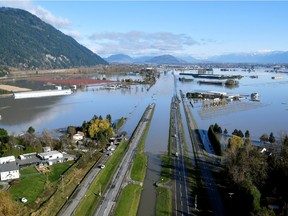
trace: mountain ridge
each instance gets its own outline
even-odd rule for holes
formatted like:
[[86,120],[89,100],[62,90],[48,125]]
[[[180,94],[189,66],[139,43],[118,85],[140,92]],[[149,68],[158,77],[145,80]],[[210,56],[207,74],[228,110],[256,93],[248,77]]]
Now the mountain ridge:
[[[184,64],[189,63],[187,64],[204,63],[246,63],[259,64],[257,63],[264,64],[288,64],[288,51],[272,51],[274,52],[260,53],[236,53],[226,54],[214,56],[204,59],[198,59],[191,56],[184,56],[176,57],[172,55],[148,56],[140,56],[134,58],[128,55],[124,54],[120,54],[114,55],[114,63],[119,62],[117,59],[117,55],[123,55],[127,58],[129,58],[129,63],[140,63],[163,64]],[[105,59],[109,62],[109,57]]]
[[99,64],[107,64],[107,62],[99,56],[87,48],[80,44],[74,39],[58,30],[49,24],[46,23],[36,16],[24,10],[4,7],[0,7],[0,21],[1,19],[0,28],[0,65],[4,65],[6,66],[27,69],[40,69],[63,68],[67,68],[85,66],[91,66]]

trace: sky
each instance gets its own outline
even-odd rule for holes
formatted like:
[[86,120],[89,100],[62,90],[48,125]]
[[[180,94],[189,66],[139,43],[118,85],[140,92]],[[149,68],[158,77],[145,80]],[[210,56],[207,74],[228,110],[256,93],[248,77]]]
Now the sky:
[[64,33],[71,36],[80,43],[102,57],[107,57],[114,54],[126,54],[132,57],[145,56],[154,56],[168,54],[180,57],[185,56],[191,56],[197,58],[206,58],[212,56],[233,53],[263,53],[275,51],[288,51],[288,30],[287,26],[288,16],[288,1],[99,1],[95,0],[85,1],[68,0],[48,1],[34,1],[30,0],[8,1],[0,0],[0,6],[24,9],[35,15]]

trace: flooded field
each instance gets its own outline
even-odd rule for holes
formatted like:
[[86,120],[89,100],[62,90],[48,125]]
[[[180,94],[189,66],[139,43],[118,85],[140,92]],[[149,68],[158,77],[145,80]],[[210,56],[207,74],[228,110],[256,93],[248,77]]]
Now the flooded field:
[[[256,140],[264,133],[273,132],[277,138],[281,132],[288,132],[288,97],[286,93],[288,86],[288,78],[287,74],[282,74],[282,79],[272,79],[275,74],[267,73],[260,69],[250,73],[239,70],[226,72],[215,69],[214,73],[240,74],[244,76],[239,82],[239,86],[235,88],[228,88],[224,86],[199,84],[196,78],[191,82],[180,82],[178,72],[173,75],[172,70],[166,74],[162,73],[156,83],[151,87],[147,85],[132,85],[128,88],[114,89],[106,89],[98,85],[92,85],[77,91],[71,95],[63,96],[15,100],[11,98],[0,98],[0,128],[5,128],[11,134],[19,134],[25,131],[31,126],[39,133],[45,130],[54,130],[58,128],[65,128],[70,125],[78,126],[82,124],[84,120],[89,120],[95,115],[106,117],[107,113],[111,115],[113,120],[123,117],[129,118],[121,130],[128,132],[128,137],[132,133],[143,113],[149,103],[156,103],[155,111],[145,145],[145,150],[149,158],[147,170],[147,175],[144,186],[138,215],[143,215],[143,211],[152,215],[155,209],[155,198],[156,194],[154,184],[159,178],[161,166],[160,155],[167,150],[169,131],[170,104],[172,96],[182,90],[184,94],[193,91],[216,91],[234,94],[249,95],[256,92],[260,95],[258,101],[240,101],[229,103],[223,106],[202,109],[202,101],[193,102],[194,108],[190,107],[200,129],[207,130],[210,125],[216,123],[231,133],[234,129],[249,130],[252,138]],[[27,81],[21,87],[33,86],[38,88],[43,87],[43,83]],[[119,80],[126,78],[120,76],[113,76],[106,79]],[[188,145],[190,145],[189,136],[185,133]],[[259,77],[251,79],[251,75]],[[193,150],[188,148],[189,152]]]

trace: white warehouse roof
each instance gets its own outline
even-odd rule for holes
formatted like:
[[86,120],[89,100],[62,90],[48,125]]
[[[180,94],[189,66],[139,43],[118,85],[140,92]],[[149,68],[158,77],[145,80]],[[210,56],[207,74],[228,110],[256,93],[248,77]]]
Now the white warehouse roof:
[[40,153],[38,154],[40,158],[41,156],[41,159],[46,160],[46,159],[51,160],[59,158],[63,158],[63,154],[58,151],[52,151],[48,152]]

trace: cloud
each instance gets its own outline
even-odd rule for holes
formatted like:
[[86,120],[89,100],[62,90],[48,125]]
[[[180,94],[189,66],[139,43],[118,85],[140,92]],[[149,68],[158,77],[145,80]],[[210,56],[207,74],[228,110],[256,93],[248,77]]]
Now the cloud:
[[184,51],[196,45],[200,45],[200,42],[197,41],[190,36],[185,34],[175,34],[167,32],[146,33],[139,31],[131,31],[126,33],[116,32],[101,32],[92,34],[88,37],[92,44],[94,44],[92,50],[101,55],[107,56],[113,54],[119,53],[123,53],[131,55],[147,55],[174,54],[180,54]]
[[0,0],[0,5],[3,6],[17,8],[25,10],[35,15],[45,22],[49,23],[50,24],[55,27],[60,28],[64,28],[70,25],[70,21],[68,19],[58,16],[53,15],[51,12],[36,4],[30,0],[24,0],[6,1]]

